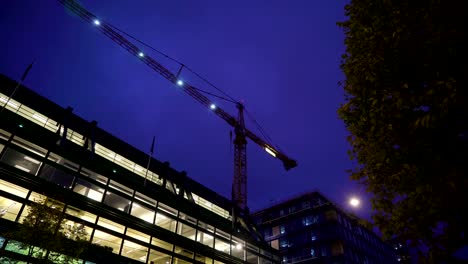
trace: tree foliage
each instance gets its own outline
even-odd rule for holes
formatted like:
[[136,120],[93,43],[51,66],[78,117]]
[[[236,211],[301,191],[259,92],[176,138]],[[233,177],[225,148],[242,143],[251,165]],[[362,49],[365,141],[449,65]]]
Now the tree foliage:
[[[85,249],[87,245],[85,239],[87,235],[85,228],[82,224],[66,221],[62,203],[46,198],[41,198],[41,200],[34,202],[27,208],[28,212],[27,216],[23,218],[21,223],[17,229],[7,232],[4,236],[9,239],[8,244],[11,250],[27,256],[28,261],[35,263],[75,263],[77,258]],[[14,264],[16,260],[12,260]]]
[[343,84],[346,100],[338,111],[350,134],[348,140],[351,145],[350,155],[357,163],[351,174],[351,178],[364,184],[369,192],[373,193],[373,220],[386,237],[396,236],[426,250],[423,257],[427,262],[436,262],[445,259],[461,246],[467,243],[468,159],[468,98],[467,89],[468,63],[464,2],[455,0],[395,1],[351,0],[346,8],[347,21],[338,24],[344,29],[346,50],[341,67],[345,74]]

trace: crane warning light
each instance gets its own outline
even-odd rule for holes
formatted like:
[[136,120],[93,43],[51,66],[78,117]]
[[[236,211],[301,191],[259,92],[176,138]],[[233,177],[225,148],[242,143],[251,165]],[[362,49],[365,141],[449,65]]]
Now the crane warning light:
[[144,57],[144,53],[143,52],[139,52],[138,55],[140,57]]
[[98,26],[99,24],[100,26],[100,21],[97,19],[96,18],[93,22],[94,24]]
[[274,157],[276,157],[276,155],[270,148],[266,147],[265,146],[265,150],[266,152]]
[[216,109],[216,105],[215,104],[211,104],[210,107],[211,110],[215,110]]
[[178,86],[183,86],[184,84],[185,83],[181,80],[178,80],[177,83]]

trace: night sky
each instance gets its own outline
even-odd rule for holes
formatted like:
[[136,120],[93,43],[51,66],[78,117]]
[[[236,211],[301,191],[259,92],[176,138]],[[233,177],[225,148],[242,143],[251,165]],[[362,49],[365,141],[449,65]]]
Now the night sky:
[[[345,128],[336,111],[343,99],[343,91],[337,83],[345,77],[339,68],[340,56],[344,52],[343,33],[335,23],[344,20],[344,1],[324,1],[306,0],[284,1],[251,0],[231,1],[208,0],[200,1],[181,0],[161,1],[102,1],[80,0],[84,6],[102,19],[124,30],[184,63],[236,99],[244,101],[247,109],[285,153],[298,161],[299,167],[285,173],[280,161],[276,160],[252,142],[248,142],[248,202],[250,209],[254,211],[304,192],[317,189],[347,209],[346,201],[353,194],[364,194],[363,188],[352,182],[345,171],[353,166],[347,155],[348,146]],[[233,151],[230,145],[229,126],[221,119],[199,104],[106,37],[94,28],[69,12],[55,0],[15,0],[0,2],[0,72],[14,79],[18,80],[29,63],[35,58],[36,62],[25,82],[27,86],[60,105],[73,107],[75,113],[88,120],[97,120],[100,127],[143,151],[148,153],[153,135],[156,136],[155,158],[169,162],[174,169],[187,171],[189,176],[226,197],[230,197],[233,168]],[[216,91],[200,84],[187,70],[180,75],[189,82],[212,92]],[[218,105],[233,115],[238,114],[233,104],[213,98]],[[370,206],[366,203],[356,214],[367,217]],[[247,117],[247,127],[261,136],[253,122]],[[169,69],[176,71],[178,65],[162,60]],[[157,60],[162,58],[155,53],[144,51]]]

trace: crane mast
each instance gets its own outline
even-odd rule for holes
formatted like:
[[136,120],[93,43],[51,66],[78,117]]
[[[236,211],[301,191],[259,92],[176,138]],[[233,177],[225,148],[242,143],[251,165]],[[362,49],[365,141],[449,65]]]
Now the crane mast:
[[[272,156],[282,161],[285,169],[288,170],[297,166],[297,162],[289,157],[267,142],[246,128],[244,120],[244,105],[238,102],[236,104],[238,111],[238,117],[235,118],[221,108],[217,106],[197,89],[189,84],[182,81],[179,76],[183,67],[175,74],[170,71],[157,61],[143,53],[143,50],[139,48],[120,34],[104,21],[100,21],[95,15],[91,13],[80,5],[74,0],[57,0],[66,8],[80,17],[86,22],[93,25],[106,36],[136,57],[156,72],[169,81],[182,89],[186,93],[207,108],[211,110],[218,116],[227,122],[230,126],[234,128],[235,135],[234,144],[234,174],[232,188],[232,200],[241,210],[240,214],[244,214],[248,211],[247,206],[247,164],[246,153],[247,137],[261,147]],[[236,216],[236,210],[233,210],[233,222]]]

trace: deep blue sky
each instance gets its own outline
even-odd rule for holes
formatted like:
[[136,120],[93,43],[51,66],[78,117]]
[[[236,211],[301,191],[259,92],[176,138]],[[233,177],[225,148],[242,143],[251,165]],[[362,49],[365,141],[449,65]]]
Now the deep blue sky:
[[[101,1],[81,0],[84,6],[103,19],[149,43],[156,48],[183,62],[234,97],[245,101],[248,110],[286,154],[298,161],[299,166],[289,172],[284,171],[280,162],[272,158],[251,141],[248,145],[248,199],[250,209],[256,210],[300,193],[317,188],[337,203],[344,206],[347,198],[354,193],[363,193],[362,189],[350,180],[345,170],[352,167],[347,155],[346,133],[343,123],[337,117],[336,111],[343,99],[343,92],[337,83],[344,78],[339,68],[340,56],[344,51],[343,34],[335,22],[344,20],[344,1],[305,0],[285,1],[278,0],[204,1],[177,0],[165,1]],[[19,78],[34,57],[37,61],[24,84],[62,106],[72,106],[77,114],[88,120],[97,120],[100,127],[146,152],[150,147],[152,136],[156,135],[155,157],[163,161],[169,161],[174,168],[187,171],[189,176],[225,196],[230,197],[233,161],[229,140],[229,126],[132,56],[105,37],[90,25],[72,15],[54,0],[17,0],[0,2],[0,72],[15,79]],[[235,116],[236,110],[232,104],[217,101],[220,106]],[[370,206],[366,205],[358,214],[367,215]],[[246,126],[258,133],[251,121]],[[186,79],[194,80],[184,71]],[[167,64],[174,71],[175,64]]]

